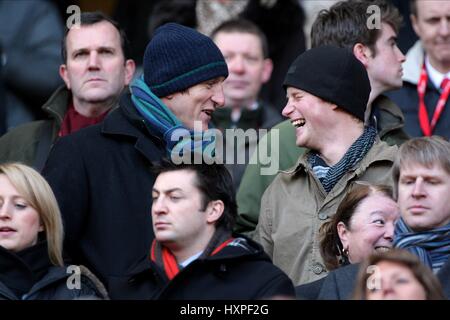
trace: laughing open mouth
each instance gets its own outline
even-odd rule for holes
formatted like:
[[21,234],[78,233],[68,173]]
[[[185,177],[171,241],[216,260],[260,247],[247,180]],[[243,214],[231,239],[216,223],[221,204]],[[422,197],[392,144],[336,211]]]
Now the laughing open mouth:
[[293,120],[291,121],[292,125],[296,127],[297,128],[304,126],[306,122],[304,118],[300,118],[300,119]]

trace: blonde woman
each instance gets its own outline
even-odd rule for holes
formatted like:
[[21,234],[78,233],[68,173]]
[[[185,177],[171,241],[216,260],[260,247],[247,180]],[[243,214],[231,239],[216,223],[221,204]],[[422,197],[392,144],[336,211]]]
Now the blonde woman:
[[91,299],[102,299],[108,297],[103,286],[86,268],[80,266],[65,266],[62,256],[63,228],[59,208],[51,188],[42,176],[34,169],[18,163],[0,164],[0,299],[23,300],[53,300],[86,298]]

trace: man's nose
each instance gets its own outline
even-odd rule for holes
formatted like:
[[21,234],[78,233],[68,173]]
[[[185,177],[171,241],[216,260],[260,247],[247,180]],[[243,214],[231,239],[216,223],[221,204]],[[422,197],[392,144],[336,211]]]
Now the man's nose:
[[412,194],[415,197],[419,197],[424,195],[424,188],[423,184],[424,182],[422,178],[420,177],[418,178],[417,178],[414,184]]
[[232,59],[228,66],[230,71],[236,73],[243,73],[245,70],[245,66],[243,58],[239,56],[237,56]]
[[282,111],[282,115],[285,117],[289,117],[289,115],[293,112],[294,108],[294,106],[288,101],[286,105],[283,109]]
[[221,107],[225,105],[225,98],[223,90],[223,85],[222,83],[218,83],[214,91],[212,98],[213,102],[218,106],[216,107]]
[[100,65],[99,57],[97,52],[95,51],[91,51],[89,55],[89,68],[92,69],[98,69]]

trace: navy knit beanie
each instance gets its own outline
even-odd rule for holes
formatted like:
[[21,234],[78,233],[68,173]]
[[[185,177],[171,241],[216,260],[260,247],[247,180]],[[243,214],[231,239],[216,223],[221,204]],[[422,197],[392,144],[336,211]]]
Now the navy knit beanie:
[[370,83],[367,72],[364,66],[351,52],[346,49],[330,46],[321,46],[309,50],[300,55],[296,59],[291,65],[288,71],[283,84],[284,87],[291,86],[305,91],[328,102],[335,104],[364,122],[364,115],[371,90]]
[[174,23],[168,23],[161,26],[156,30],[152,39],[147,46],[144,56],[144,81],[154,94],[159,97],[163,97],[176,92],[183,91],[197,84],[220,76],[227,77],[228,73],[227,65],[221,52],[210,38],[190,28]]

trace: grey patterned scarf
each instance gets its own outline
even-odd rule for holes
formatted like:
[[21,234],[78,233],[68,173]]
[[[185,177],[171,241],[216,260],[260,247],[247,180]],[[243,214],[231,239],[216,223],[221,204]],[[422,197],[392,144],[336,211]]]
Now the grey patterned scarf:
[[326,192],[330,192],[343,175],[357,163],[362,160],[374,143],[377,133],[376,129],[370,126],[364,128],[363,134],[352,144],[343,157],[338,163],[331,167],[330,168],[316,152],[311,152],[308,158],[308,162],[311,166],[315,174],[319,179]]

